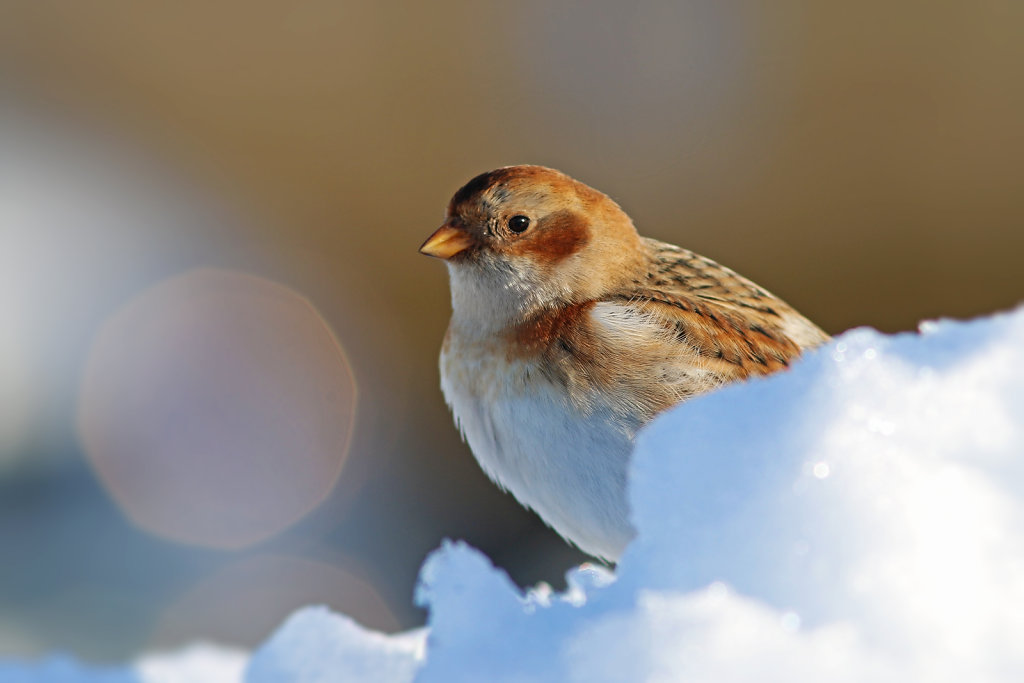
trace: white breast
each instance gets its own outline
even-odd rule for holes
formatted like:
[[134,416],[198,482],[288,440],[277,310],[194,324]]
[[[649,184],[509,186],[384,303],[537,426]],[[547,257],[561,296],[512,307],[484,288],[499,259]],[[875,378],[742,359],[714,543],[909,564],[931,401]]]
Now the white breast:
[[488,476],[537,513],[560,534],[590,554],[616,560],[633,535],[626,496],[626,477],[632,434],[623,433],[598,399],[596,410],[584,415],[569,404],[564,391],[545,378],[537,364],[526,361],[509,361],[490,344],[453,333],[441,355],[442,390],[467,443]]

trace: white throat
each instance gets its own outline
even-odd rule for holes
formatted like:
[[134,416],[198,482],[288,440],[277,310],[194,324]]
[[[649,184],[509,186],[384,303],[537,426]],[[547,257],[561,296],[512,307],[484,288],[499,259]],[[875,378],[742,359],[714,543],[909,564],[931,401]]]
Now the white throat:
[[486,267],[470,264],[448,264],[452,296],[453,324],[477,335],[485,335],[505,329],[525,319],[532,313],[543,308],[547,303],[569,294],[559,290],[549,282],[543,283],[532,264],[525,262],[513,264],[490,264]]

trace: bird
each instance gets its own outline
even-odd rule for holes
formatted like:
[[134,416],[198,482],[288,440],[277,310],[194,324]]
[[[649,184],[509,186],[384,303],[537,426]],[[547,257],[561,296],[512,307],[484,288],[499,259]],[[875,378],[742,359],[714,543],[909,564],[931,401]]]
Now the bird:
[[440,353],[441,389],[459,430],[486,475],[576,547],[600,560],[616,563],[636,533],[629,512],[627,486],[632,444],[638,431],[665,409],[728,383],[784,370],[804,351],[827,342],[830,336],[784,301],[717,262],[680,247],[641,236],[624,210],[607,195],[559,171],[537,165],[515,165],[480,173],[455,192],[447,206],[443,223],[422,245],[419,252],[444,260],[449,274],[452,312]]

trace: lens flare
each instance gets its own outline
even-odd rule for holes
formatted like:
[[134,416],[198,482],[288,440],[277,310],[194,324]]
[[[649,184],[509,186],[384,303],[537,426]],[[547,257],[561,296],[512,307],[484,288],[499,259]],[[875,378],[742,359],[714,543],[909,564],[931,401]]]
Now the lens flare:
[[288,288],[253,275],[202,268],[174,277],[140,294],[108,319],[95,338],[83,376],[77,413],[79,437],[99,479],[127,517],[150,533],[184,543],[227,549],[243,547],[268,538],[299,520],[327,496],[339,477],[351,441],[356,403],[356,384],[344,351],[325,322],[308,301]]

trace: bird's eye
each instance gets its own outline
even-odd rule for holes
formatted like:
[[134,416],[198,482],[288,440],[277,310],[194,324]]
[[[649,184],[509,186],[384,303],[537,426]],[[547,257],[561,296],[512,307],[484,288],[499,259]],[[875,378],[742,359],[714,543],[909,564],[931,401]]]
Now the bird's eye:
[[522,233],[530,226],[530,220],[528,217],[521,215],[515,215],[509,219],[508,226],[510,230],[516,233]]

